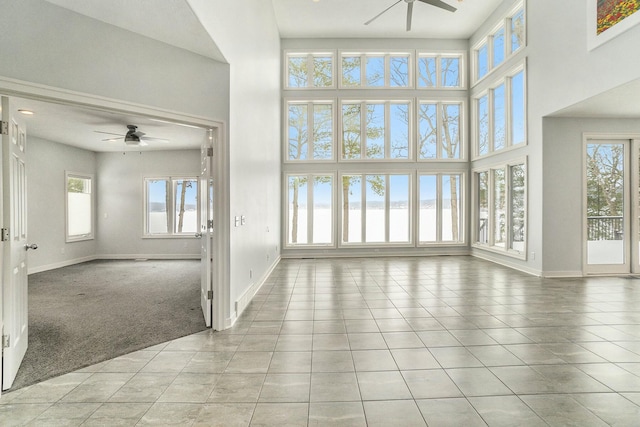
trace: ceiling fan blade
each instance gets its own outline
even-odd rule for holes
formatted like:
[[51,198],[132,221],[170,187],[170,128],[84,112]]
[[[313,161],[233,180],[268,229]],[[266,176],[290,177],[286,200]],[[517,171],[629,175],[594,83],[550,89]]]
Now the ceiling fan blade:
[[364,25],[368,25],[379,17],[386,12],[399,3],[403,1],[404,0],[398,0],[398,1],[374,17],[368,21],[364,23]]
[[102,141],[111,142],[118,142],[122,140],[122,137],[118,137],[120,138],[112,138],[102,139]]
[[146,142],[142,141],[141,141],[137,144],[135,145],[140,146],[142,147],[144,146],[148,146],[148,144]]
[[124,137],[126,135],[115,133],[101,131],[97,131],[96,129],[95,133],[98,133],[110,135],[115,135],[120,137]]
[[408,4],[407,15],[406,30],[407,32],[411,30],[412,17],[413,9],[413,2],[409,2]]
[[451,12],[454,12],[458,9],[440,0],[417,0],[422,2]]
[[139,138],[144,136],[145,134],[145,133],[140,131],[136,131],[131,134],[134,135],[138,137]]
[[170,141],[167,139],[162,138],[148,137],[145,136],[140,138],[141,140],[150,141],[163,142],[167,143]]

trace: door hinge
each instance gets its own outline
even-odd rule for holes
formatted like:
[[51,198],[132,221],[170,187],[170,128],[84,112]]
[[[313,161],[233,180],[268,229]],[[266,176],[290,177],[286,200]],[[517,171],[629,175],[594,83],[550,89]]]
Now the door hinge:
[[207,150],[207,157],[213,157],[213,149],[212,147],[208,147]]
[[7,228],[2,228],[1,231],[1,241],[8,241],[9,239],[9,229]]
[[209,300],[213,300],[213,291],[211,290],[210,289],[207,293],[207,299]]
[[212,220],[207,220],[207,226],[209,230],[213,229],[214,225],[214,221]]
[[1,134],[6,135],[10,134],[9,133],[9,127],[8,122],[2,121],[1,124]]
[[10,335],[3,335],[2,338],[2,348],[9,348],[10,346]]

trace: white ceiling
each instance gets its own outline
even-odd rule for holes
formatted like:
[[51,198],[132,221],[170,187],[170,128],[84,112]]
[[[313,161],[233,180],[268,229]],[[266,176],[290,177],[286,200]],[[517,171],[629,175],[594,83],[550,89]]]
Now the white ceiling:
[[416,1],[413,8],[412,28],[410,32],[406,32],[407,5],[403,0],[366,27],[364,23],[394,4],[396,0],[272,0],[281,36],[285,38],[432,38],[467,39],[489,16],[504,0],[442,0],[446,3],[459,9],[453,13]]

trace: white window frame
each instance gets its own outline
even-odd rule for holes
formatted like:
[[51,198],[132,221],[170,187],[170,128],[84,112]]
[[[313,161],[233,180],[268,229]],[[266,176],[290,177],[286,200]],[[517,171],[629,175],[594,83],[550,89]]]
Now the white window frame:
[[[467,157],[467,143],[466,120],[467,102],[466,98],[437,99],[425,98],[418,98],[416,105],[415,118],[416,146],[415,155],[418,162],[457,162],[466,161]],[[459,150],[459,157],[451,159],[442,157],[442,106],[449,104],[460,105],[459,130],[460,145]],[[437,150],[435,159],[420,158],[420,147],[418,139],[420,138],[420,106],[423,104],[436,104],[437,124],[436,134],[437,140]]]
[[[344,176],[361,176],[361,198],[360,202],[362,215],[361,224],[361,242],[344,242],[342,238],[343,232],[343,222],[342,209],[337,209],[337,214],[338,248],[355,248],[353,247],[368,248],[414,247],[415,215],[413,206],[415,195],[415,171],[384,170],[378,169],[371,169],[364,171],[347,171],[339,173],[337,182],[340,184],[340,190],[335,192],[339,194],[338,198],[339,202],[337,206],[341,207],[345,204],[342,195],[342,184]],[[366,242],[366,175],[379,175],[384,176],[386,181],[385,192],[385,242]],[[389,182],[388,178],[393,175],[408,176],[409,187],[407,192],[408,200],[408,241],[404,242],[389,242],[390,224],[390,201]]]
[[[416,239],[418,247],[449,246],[467,246],[466,231],[466,214],[465,199],[466,189],[465,185],[466,181],[466,172],[453,170],[449,171],[439,169],[432,171],[418,171],[417,175],[416,194],[416,210],[415,217],[417,230]],[[443,241],[442,238],[443,193],[442,176],[458,175],[459,179],[459,204],[458,209],[460,217],[459,221],[460,225],[458,241]],[[422,226],[420,219],[420,184],[422,176],[436,176],[436,241],[420,241],[420,230]]]
[[[339,50],[337,60],[339,62],[338,71],[338,76],[339,80],[338,85],[338,89],[349,89],[347,90],[362,89],[376,90],[391,89],[402,90],[415,88],[415,68],[414,64],[415,60],[415,53],[411,50],[389,51],[349,50]],[[384,84],[381,86],[371,86],[367,85],[366,72],[366,57],[384,57]],[[407,86],[391,86],[390,61],[391,57],[399,57],[404,56],[408,57],[407,72]],[[360,84],[353,86],[344,84],[343,73],[343,57],[360,57]]]
[[[523,49],[527,44],[527,13],[525,0],[522,0],[514,5],[504,16],[500,18],[494,26],[489,30],[487,34],[478,40],[472,47],[470,51],[471,58],[471,68],[472,80],[474,85],[490,76],[493,72],[504,64],[512,57]],[[524,34],[524,38],[523,42],[518,49],[512,52],[512,35],[511,26],[512,18],[516,15],[523,10],[525,27],[523,30]],[[504,28],[504,35],[505,39],[504,46],[504,60],[494,66],[493,37],[501,28]],[[478,57],[478,52],[485,43],[488,51],[487,65],[488,69],[486,74],[480,77],[478,71],[479,64]]]
[[[338,126],[338,138],[337,157],[341,163],[360,162],[408,162],[413,161],[414,155],[413,143],[414,139],[415,125],[414,98],[386,98],[384,99],[340,99],[337,110],[339,111]],[[384,104],[385,113],[384,126],[385,126],[384,145],[385,156],[382,158],[366,158],[366,152],[367,141],[366,134],[366,121],[362,119],[366,113],[366,106],[370,104]],[[409,123],[408,124],[408,158],[391,158],[391,134],[390,136],[391,125],[390,108],[392,104],[408,104]],[[360,158],[348,159],[343,157],[344,134],[343,130],[343,106],[346,104],[360,104],[361,108],[360,112],[361,116],[360,123],[360,147],[361,151]]]
[[[283,87],[287,90],[330,90],[336,88],[337,71],[335,50],[329,49],[320,49],[312,51],[306,50],[285,50],[283,56],[283,71]],[[289,86],[289,57],[306,57],[307,63],[307,86],[301,87]],[[314,60],[315,57],[331,57],[332,61],[332,84],[327,86],[314,86],[313,82]]]
[[[317,248],[336,249],[335,235],[336,225],[335,221],[337,207],[336,205],[337,181],[335,172],[329,172],[325,173],[321,172],[288,172],[284,174],[284,184],[285,216],[285,224],[283,228],[283,237],[284,247],[289,249],[310,248]],[[317,177],[330,177],[332,180],[332,190],[331,201],[332,205],[331,216],[331,234],[329,243],[320,243],[308,242],[313,239],[314,225],[314,210],[308,207],[314,207],[314,191],[309,189],[309,185],[307,185],[307,243],[290,243],[289,226],[290,221],[289,206],[291,202],[289,199],[289,179],[292,177],[302,177],[306,177],[308,183],[313,181]]]
[[[176,205],[175,195],[177,182],[185,180],[191,180],[196,182],[196,202],[197,224],[199,227],[201,211],[200,206],[201,201],[199,196],[200,194],[199,188],[200,184],[199,176],[186,175],[165,175],[143,176],[143,238],[194,238],[197,231],[191,231],[179,233],[174,232],[176,219],[175,217]],[[155,180],[167,180],[171,182],[171,193],[169,196],[169,202],[170,206],[167,206],[167,210],[168,222],[170,222],[171,226],[167,233],[148,233],[148,218],[149,212],[147,211],[148,203],[148,182]]]
[[[523,62],[508,70],[501,78],[497,79],[485,90],[473,96],[471,109],[472,121],[473,148],[472,153],[472,160],[488,157],[497,153],[501,153],[528,145],[528,127],[527,123],[528,105],[528,91],[526,61]],[[523,75],[524,97],[523,101],[524,107],[524,142],[513,145],[513,126],[514,122],[512,113],[513,109],[512,98],[512,78],[521,72]],[[493,90],[504,84],[505,94],[505,144],[504,148],[495,150],[494,131],[494,114],[495,108],[494,103]],[[480,154],[480,137],[479,114],[478,102],[483,96],[487,96],[488,122],[488,151],[484,154]]]
[[[93,240],[95,231],[95,180],[93,174],[65,171],[65,184],[64,188],[65,198],[65,241],[68,243],[82,241]],[[69,219],[70,213],[68,185],[70,177],[89,181],[90,206],[91,210],[90,215],[90,232],[85,234],[73,235],[69,235]]]
[[[420,50],[416,52],[415,69],[414,75],[415,73],[416,90],[432,90],[436,89],[441,90],[463,90],[467,89],[467,82],[466,63],[467,51],[434,51]],[[454,57],[459,59],[459,86],[442,86],[442,68],[441,63],[442,59],[448,57]],[[420,60],[423,58],[436,58],[436,86],[421,86],[419,85],[421,75],[420,70]]]
[[[305,100],[290,98],[284,99],[284,109],[283,120],[284,132],[283,161],[286,163],[321,163],[334,162],[337,156],[336,151],[338,150],[337,137],[338,128],[337,123],[338,109],[335,99],[331,99],[313,98],[313,100]],[[332,141],[331,146],[332,156],[327,159],[313,159],[314,141],[311,132],[307,144],[307,159],[301,160],[289,159],[289,105],[307,105],[307,125],[308,129],[313,129],[314,123],[313,105],[332,105]]]
[[[471,243],[472,247],[492,252],[499,253],[522,260],[527,260],[528,234],[528,192],[529,170],[526,156],[512,160],[484,167],[473,169],[472,173],[473,179],[472,204]],[[524,165],[525,172],[524,207],[524,249],[520,251],[510,248],[512,239],[512,205],[511,192],[512,186],[511,173],[511,166]],[[505,200],[505,227],[506,231],[505,236],[505,247],[495,246],[495,195],[494,170],[503,170],[505,174],[505,188],[504,192]],[[488,179],[487,184],[488,191],[487,198],[488,206],[487,243],[482,243],[478,242],[478,225],[479,221],[478,198],[478,174],[483,172],[488,172]]]

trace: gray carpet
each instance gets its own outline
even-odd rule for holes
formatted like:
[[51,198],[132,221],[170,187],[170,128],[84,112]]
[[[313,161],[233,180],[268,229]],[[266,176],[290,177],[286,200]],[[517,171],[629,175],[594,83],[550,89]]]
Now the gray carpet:
[[13,390],[121,355],[206,329],[200,306],[200,264],[198,260],[161,260],[133,261],[95,261],[29,275],[29,347],[13,386]]

